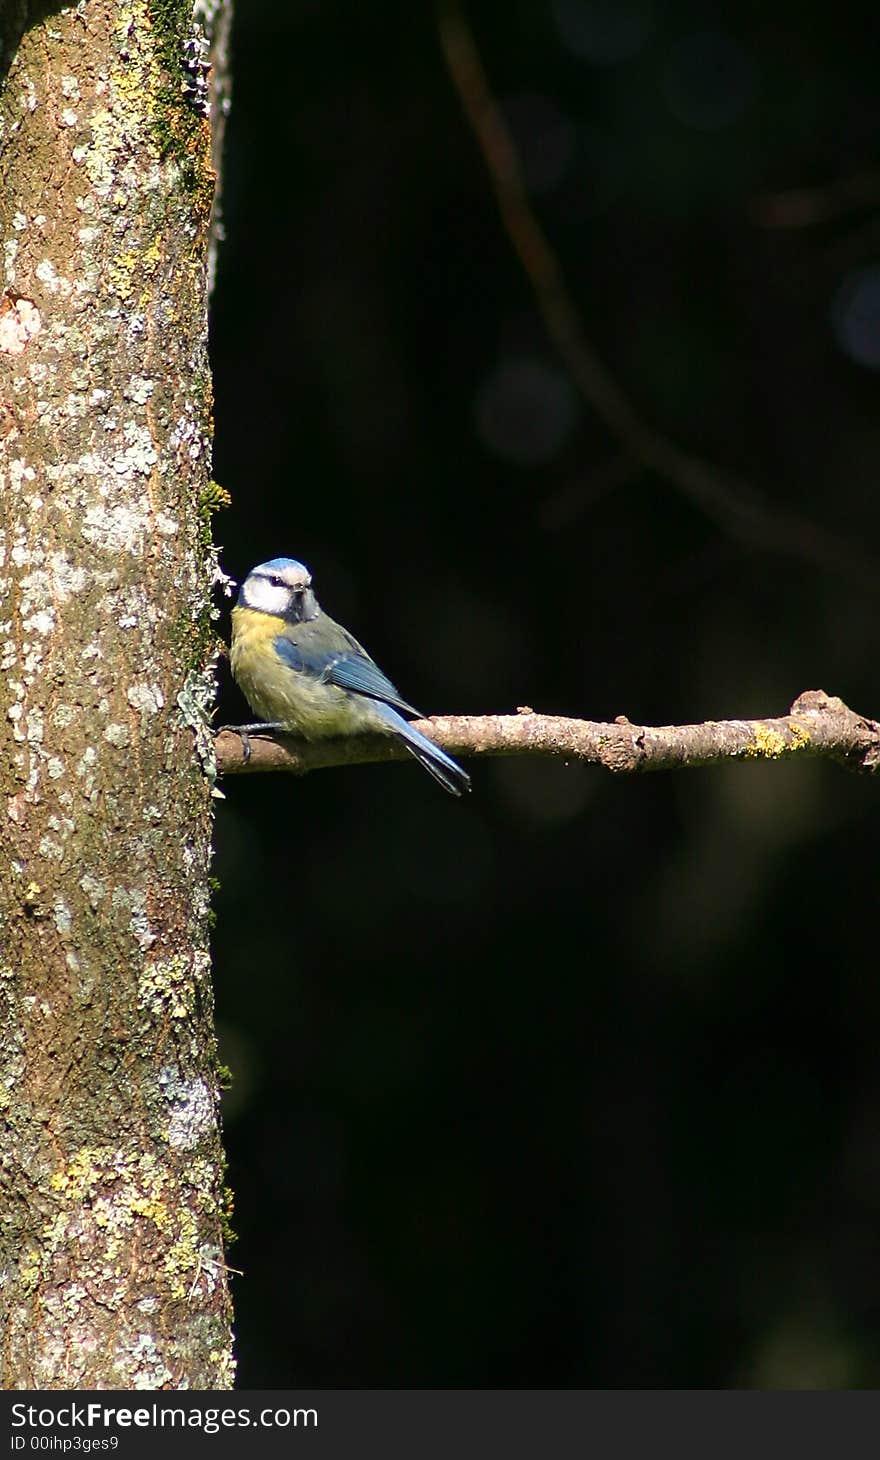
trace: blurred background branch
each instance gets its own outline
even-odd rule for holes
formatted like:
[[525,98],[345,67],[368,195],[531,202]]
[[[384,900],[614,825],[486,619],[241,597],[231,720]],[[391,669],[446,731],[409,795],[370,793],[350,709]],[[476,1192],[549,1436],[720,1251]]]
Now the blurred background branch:
[[878,564],[854,544],[835,537],[801,514],[775,507],[748,480],[686,451],[644,420],[616,382],[585,333],[559,259],[532,207],[519,159],[501,109],[493,92],[471,28],[459,0],[438,0],[439,33],[449,73],[486,164],[504,228],[533,289],[542,320],[582,397],[642,468],[657,473],[733,537],[753,547],[787,555],[848,575],[874,593],[880,580]]
[[758,196],[753,206],[753,214],[758,224],[769,229],[799,229],[823,224],[858,213],[865,209],[876,209],[880,202],[880,170],[867,168],[838,179],[822,187],[784,189]]
[[[416,723],[422,731],[449,752],[463,756],[533,755],[562,757],[600,765],[613,772],[634,772],[716,764],[729,759],[780,759],[794,755],[831,759],[863,771],[875,771],[880,763],[880,723],[855,714],[840,699],[814,690],[799,696],[786,717],[763,720],[709,721],[694,725],[650,727],[631,724],[623,715],[611,724],[538,714],[525,707],[515,715],[433,717]],[[240,736],[226,728],[216,738],[217,763],[222,773],[285,771],[302,774],[317,768],[410,758],[400,742],[383,736],[353,736],[346,739],[308,742],[297,738],[249,737],[250,755],[246,762]]]

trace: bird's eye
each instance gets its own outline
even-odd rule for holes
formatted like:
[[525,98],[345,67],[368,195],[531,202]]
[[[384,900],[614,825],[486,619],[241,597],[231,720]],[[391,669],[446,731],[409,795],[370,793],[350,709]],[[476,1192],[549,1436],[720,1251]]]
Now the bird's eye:
[[270,585],[274,587],[283,587],[283,582],[281,578],[275,575],[274,575],[269,578]]

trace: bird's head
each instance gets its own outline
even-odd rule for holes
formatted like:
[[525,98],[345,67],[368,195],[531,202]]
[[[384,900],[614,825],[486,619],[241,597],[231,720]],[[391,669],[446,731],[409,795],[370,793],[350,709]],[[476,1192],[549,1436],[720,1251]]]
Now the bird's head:
[[290,623],[300,623],[315,618],[320,610],[311,587],[312,579],[308,569],[299,561],[283,557],[267,561],[251,570],[241,587],[238,597],[238,606],[283,619]]

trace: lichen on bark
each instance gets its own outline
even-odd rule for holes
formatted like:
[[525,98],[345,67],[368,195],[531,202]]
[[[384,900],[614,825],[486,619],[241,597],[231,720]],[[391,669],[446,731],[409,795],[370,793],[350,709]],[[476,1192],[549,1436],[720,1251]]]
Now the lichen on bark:
[[210,476],[210,380],[206,344],[205,260],[212,182],[209,122],[189,107],[170,62],[172,39],[158,24],[156,0],[85,0],[29,22],[24,4],[6,9],[0,118],[0,719],[0,1122],[0,1380],[4,1387],[227,1387],[231,1382],[229,1306],[222,1246],[224,1202],[207,940],[211,786],[195,751],[198,711],[213,689],[210,591],[216,568],[200,505]]

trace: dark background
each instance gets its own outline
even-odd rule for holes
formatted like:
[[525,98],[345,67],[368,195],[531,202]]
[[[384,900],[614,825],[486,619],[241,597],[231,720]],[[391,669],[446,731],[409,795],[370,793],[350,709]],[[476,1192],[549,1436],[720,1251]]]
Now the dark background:
[[[783,713],[800,691],[822,687],[868,715],[880,712],[878,578],[858,565],[876,552],[880,450],[880,190],[874,5],[657,3],[516,0],[470,7],[476,41],[519,148],[535,209],[560,257],[585,333],[645,422],[723,471],[738,471],[777,513],[795,511],[853,549],[833,568],[797,546],[778,551],[766,522],[744,541],[663,478],[640,468],[576,389],[552,346],[498,216],[486,171],[444,66],[433,6],[405,0],[238,0],[225,177],[226,241],[215,295],[216,475],[234,502],[216,521],[224,567],[237,578],[267,556],[293,554],[311,565],[324,606],[353,630],[412,701],[429,713],[542,711],[655,723]],[[877,786],[823,762],[744,765],[635,779],[525,759],[473,764],[474,795],[456,803],[412,764],[330,770],[305,778],[230,778],[218,811],[216,973],[224,1056],[236,1075],[225,1113],[239,1240],[232,1252],[242,1386],[859,1386],[880,1384],[880,1123]],[[227,683],[221,719],[247,714]]]

